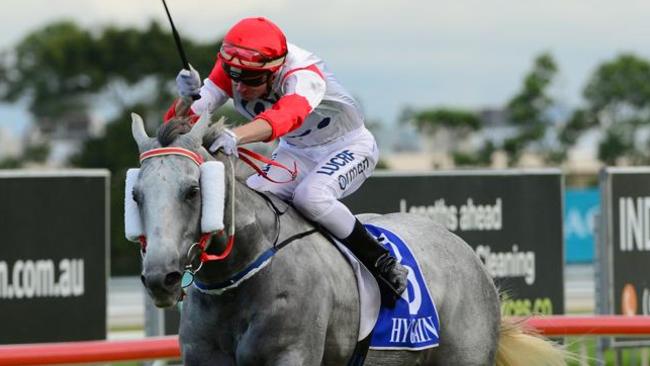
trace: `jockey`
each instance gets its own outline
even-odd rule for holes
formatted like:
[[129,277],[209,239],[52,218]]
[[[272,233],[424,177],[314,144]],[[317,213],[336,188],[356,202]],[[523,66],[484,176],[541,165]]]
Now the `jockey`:
[[[274,183],[257,174],[246,180],[249,187],[259,191],[269,191],[292,203],[307,218],[322,225],[345,244],[377,278],[384,291],[397,297],[406,289],[407,271],[365,228],[349,209],[338,200],[355,192],[374,170],[378,159],[378,150],[374,137],[364,126],[364,117],[358,104],[327,69],[323,61],[313,54],[287,42],[283,33],[275,24],[263,17],[242,19],[230,29],[225,36],[214,67],[202,86],[197,70],[180,70],[176,80],[180,96],[196,99],[187,113],[197,116],[205,111],[213,112],[231,98],[237,111],[251,121],[220,134],[209,149],[212,153],[220,149],[225,153],[237,155],[237,145],[279,139],[279,144],[272,156],[274,160],[286,166],[297,165],[298,173],[296,179],[288,183]],[[286,171],[267,165],[268,177],[277,181],[286,178]],[[164,117],[166,121],[175,115],[176,109],[174,104]]]

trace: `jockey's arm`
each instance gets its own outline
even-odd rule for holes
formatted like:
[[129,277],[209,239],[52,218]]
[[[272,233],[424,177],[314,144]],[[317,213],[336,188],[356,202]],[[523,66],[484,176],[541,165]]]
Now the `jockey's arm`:
[[[200,90],[200,99],[194,101],[188,109],[184,111],[181,115],[192,117],[192,122],[196,122],[199,115],[206,111],[212,113],[224,104],[228,100],[229,96],[209,79],[205,79],[204,84]],[[179,110],[180,110],[179,103],[183,103],[183,98],[178,98],[172,105],[166,113],[164,117],[165,122],[177,115]]]
[[239,144],[243,144],[261,141],[267,141],[272,136],[273,130],[271,126],[267,121],[260,119],[255,119],[245,124],[232,129],[237,137]]
[[305,119],[321,102],[325,94],[326,84],[320,72],[309,69],[305,69],[293,73],[286,77],[282,85],[285,95],[278,100],[271,108],[259,114],[255,119],[248,123],[233,129],[240,144],[263,141],[268,142],[284,135],[300,127]]
[[[228,98],[232,98],[232,84],[230,80],[223,71],[220,61],[217,61],[214,66],[208,78],[205,79],[200,91],[200,99],[193,102],[183,115],[187,115],[191,117],[193,122],[197,121],[199,115],[206,111],[213,113],[220,107],[227,102]],[[182,103],[182,98],[178,98],[172,105],[167,112],[164,117],[165,122],[177,115],[179,103]]]

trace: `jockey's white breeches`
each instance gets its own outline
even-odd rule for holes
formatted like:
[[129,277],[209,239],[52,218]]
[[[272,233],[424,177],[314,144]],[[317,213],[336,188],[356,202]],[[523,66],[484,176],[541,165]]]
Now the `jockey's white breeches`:
[[[259,191],[269,191],[290,202],[309,219],[319,223],[340,239],[347,237],[352,231],[356,217],[338,200],[355,192],[374,170],[378,160],[378,149],[374,137],[365,127],[361,127],[326,145],[296,148],[283,140],[271,156],[274,160],[290,168],[296,163],[298,171],[296,179],[288,183],[273,183],[256,174],[248,178],[247,183],[249,187]],[[279,181],[286,181],[289,173],[279,168],[267,165],[264,169],[270,178]]]

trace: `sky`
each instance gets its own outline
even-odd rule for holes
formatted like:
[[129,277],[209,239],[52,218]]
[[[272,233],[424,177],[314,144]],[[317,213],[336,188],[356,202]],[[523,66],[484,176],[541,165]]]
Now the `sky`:
[[[560,73],[551,91],[566,106],[573,107],[581,104],[581,92],[590,75],[600,63],[613,59],[622,52],[631,52],[650,59],[650,2],[638,0],[451,0],[358,1],[256,0],[236,1],[214,0],[166,0],[177,27],[183,36],[203,40],[212,40],[221,36],[241,17],[261,15],[269,17],[285,31],[288,40],[322,57],[344,86],[360,99],[369,118],[392,125],[403,106],[424,107],[443,106],[469,108],[501,107],[517,92],[536,55],[548,50],[556,60]],[[4,0],[0,29],[0,49],[10,48],[29,32],[49,22],[68,18],[93,30],[109,24],[144,27],[154,18],[167,25],[162,3],[158,0]],[[28,117],[22,105],[0,104],[0,126],[21,125]]]

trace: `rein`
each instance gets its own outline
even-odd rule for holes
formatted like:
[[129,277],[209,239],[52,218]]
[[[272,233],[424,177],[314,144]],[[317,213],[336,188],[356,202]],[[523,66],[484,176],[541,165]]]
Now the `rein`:
[[[261,176],[265,179],[274,183],[288,183],[296,179],[298,171],[297,170],[297,165],[295,160],[293,166],[293,170],[290,169],[282,164],[277,162],[262,155],[247,149],[238,147],[239,158],[243,161],[253,169]],[[267,172],[264,171],[255,164],[251,159],[253,159],[264,163],[270,165],[277,167],[288,172],[290,176],[289,180],[283,181],[277,181],[269,177]]]

